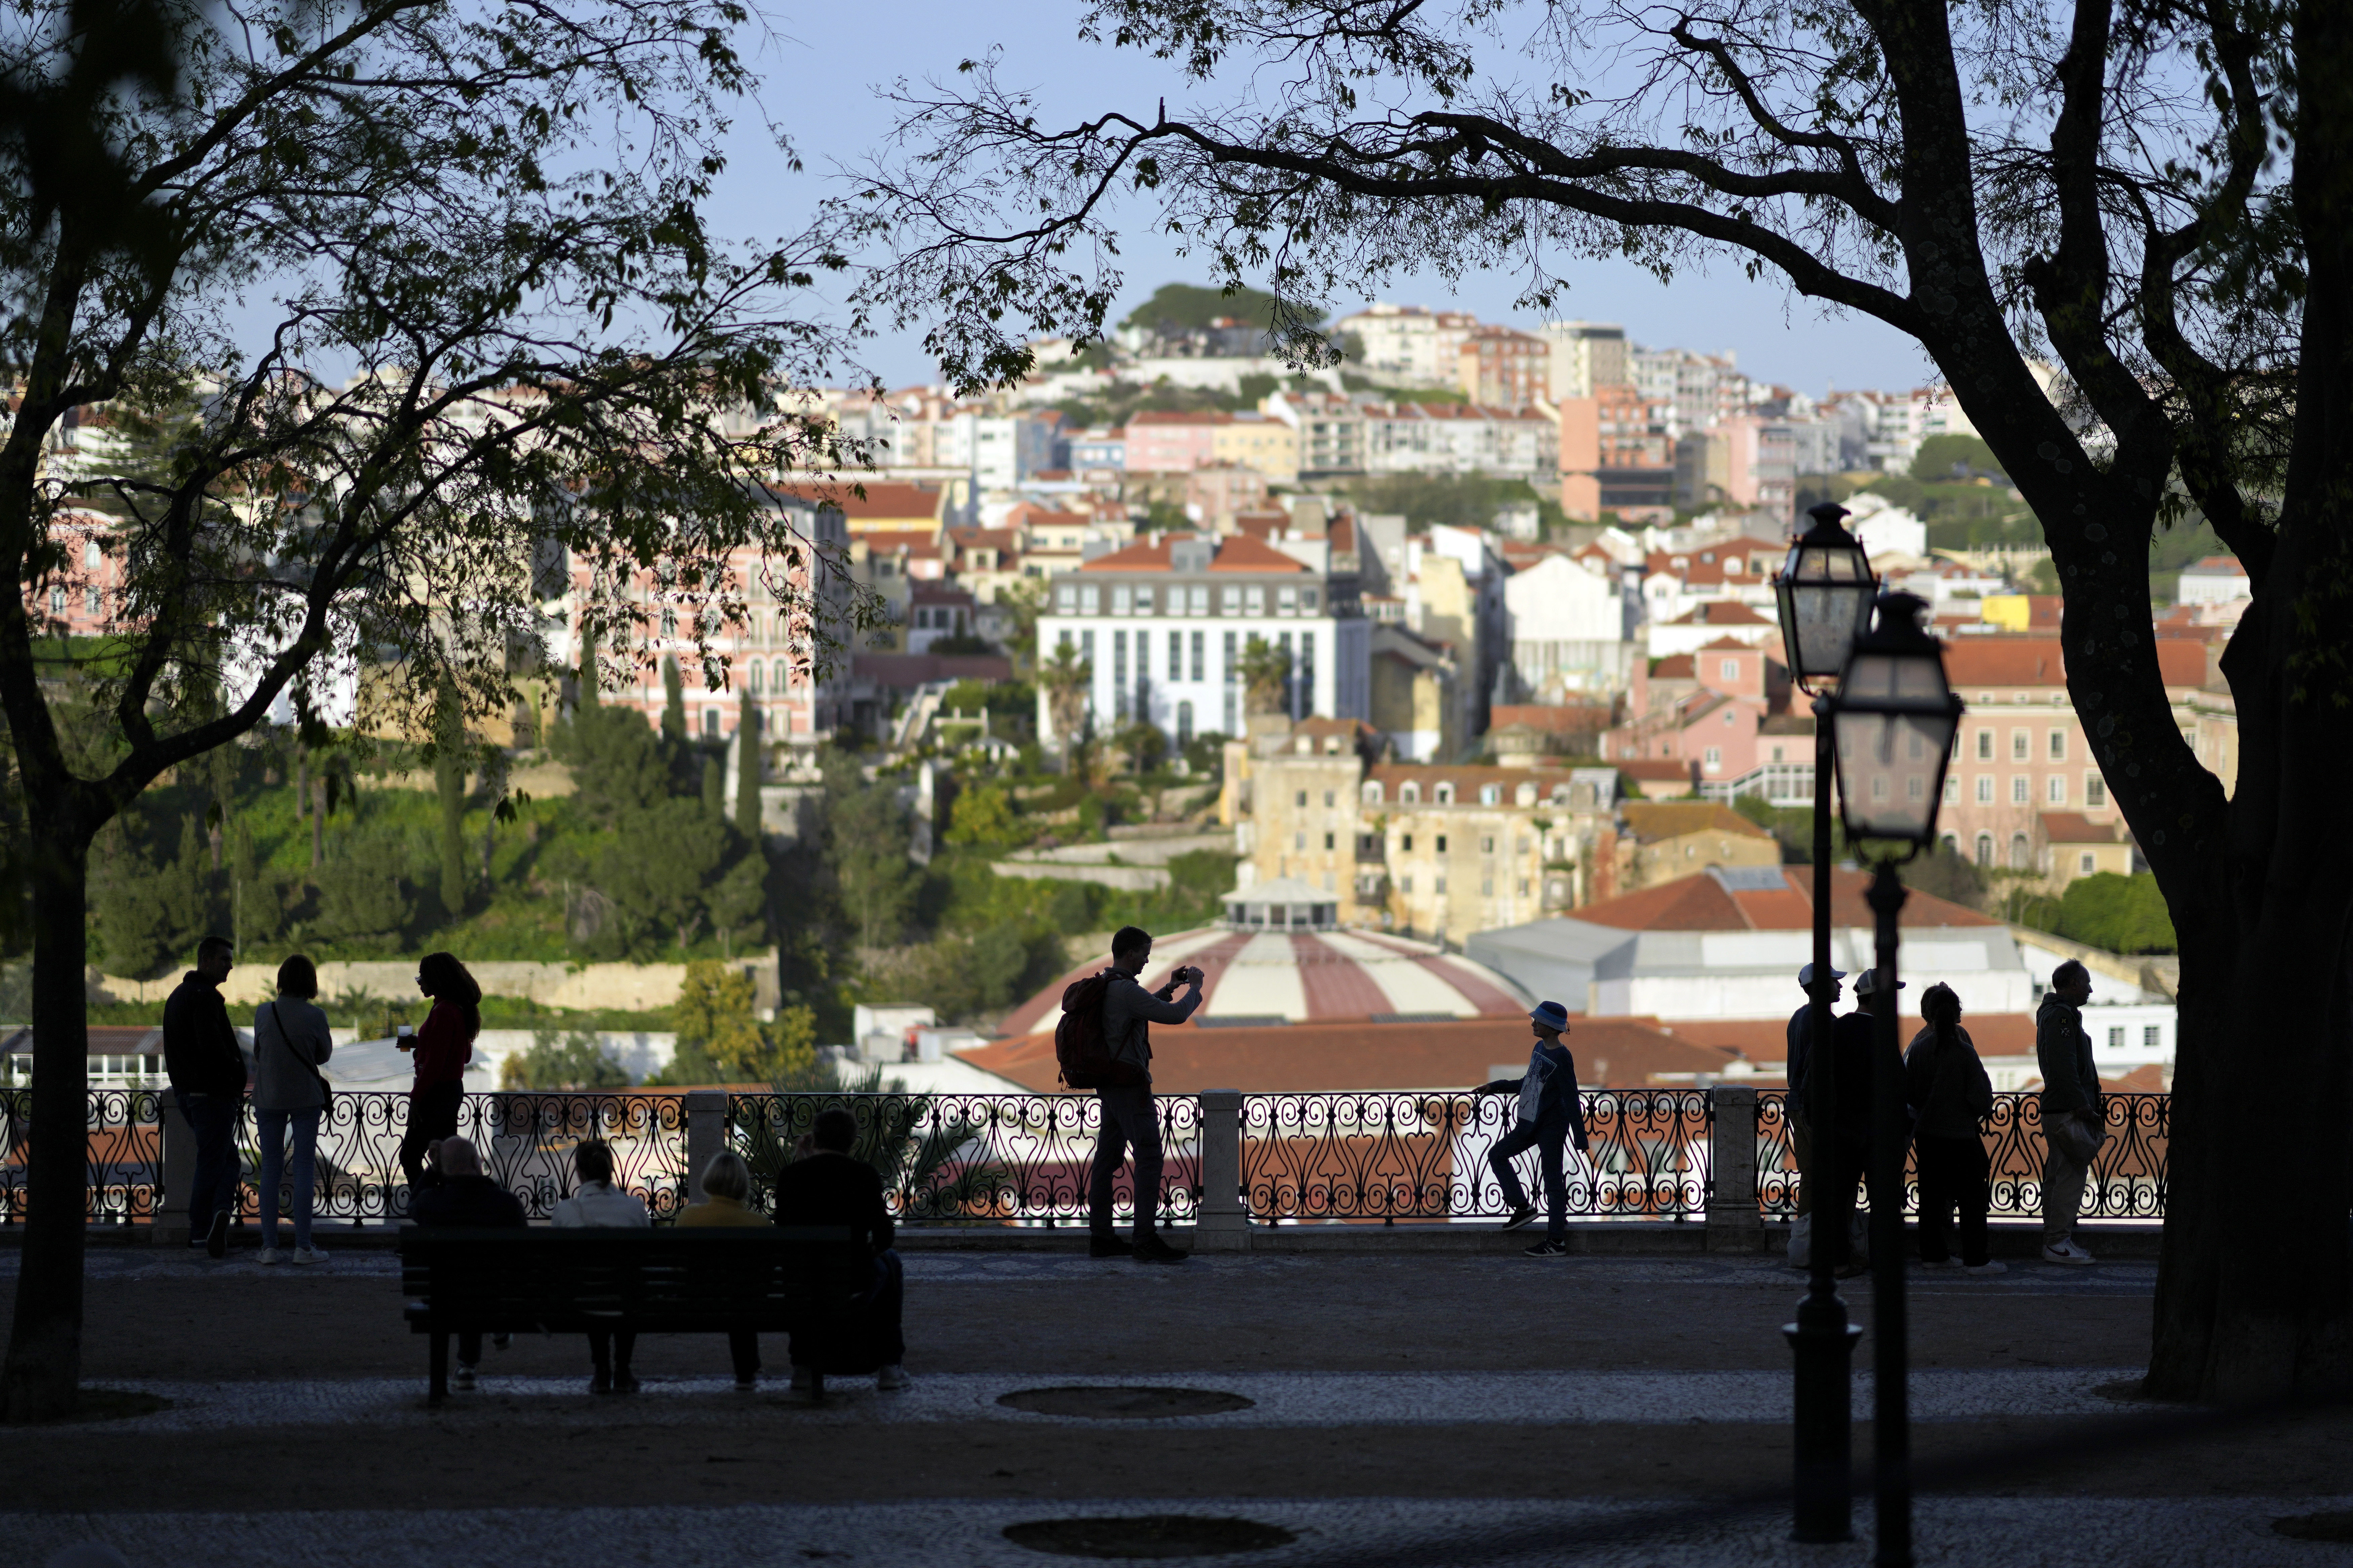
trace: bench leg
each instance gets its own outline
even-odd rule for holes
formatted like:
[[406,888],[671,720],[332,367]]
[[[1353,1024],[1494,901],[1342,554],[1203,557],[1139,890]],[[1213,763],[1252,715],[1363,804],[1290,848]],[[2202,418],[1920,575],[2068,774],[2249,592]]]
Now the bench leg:
[[439,1407],[446,1402],[448,1389],[448,1336],[446,1331],[436,1330],[429,1336],[429,1378],[428,1406]]

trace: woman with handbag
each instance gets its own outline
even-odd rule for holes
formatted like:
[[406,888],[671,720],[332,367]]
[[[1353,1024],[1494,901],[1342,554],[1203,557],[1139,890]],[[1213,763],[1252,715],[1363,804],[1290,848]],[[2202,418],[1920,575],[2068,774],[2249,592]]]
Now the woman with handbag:
[[[330,1092],[319,1068],[332,1054],[328,1018],[313,1001],[319,986],[313,963],[300,953],[289,957],[279,969],[276,998],[257,1010],[253,1026],[255,1058],[253,1100],[260,1147],[261,1264],[274,1266],[286,1258],[277,1246],[281,1180],[290,1176],[295,1265],[324,1263],[327,1255],[312,1244],[315,1145],[322,1119],[330,1105]],[[289,1131],[294,1140],[290,1163],[286,1152]]]
[[402,1041],[399,1049],[413,1049],[415,1075],[409,1099],[407,1126],[398,1155],[412,1194],[424,1188],[426,1152],[436,1140],[457,1135],[464,1092],[463,1075],[480,1028],[480,987],[454,954],[442,951],[420,959],[417,982],[419,991],[435,1003],[425,1023],[412,1041]]

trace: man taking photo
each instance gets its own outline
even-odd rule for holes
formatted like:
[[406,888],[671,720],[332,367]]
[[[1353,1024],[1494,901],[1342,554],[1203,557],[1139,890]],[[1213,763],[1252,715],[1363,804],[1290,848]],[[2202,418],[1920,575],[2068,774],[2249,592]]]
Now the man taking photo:
[[[1153,938],[1132,925],[1117,931],[1113,938],[1113,963],[1103,998],[1103,1034],[1113,1070],[1096,1089],[1102,1119],[1090,1176],[1091,1256],[1101,1258],[1128,1252],[1140,1262],[1181,1263],[1188,1256],[1167,1246],[1156,1234],[1155,1219],[1164,1155],[1149,1071],[1152,1054],[1148,1032],[1150,1023],[1182,1024],[1201,1002],[1203,976],[1198,968],[1178,967],[1157,994],[1146,993],[1136,980],[1149,962]],[[1123,1247],[1113,1231],[1113,1186],[1118,1167],[1130,1148],[1134,1153],[1134,1226],[1133,1247]],[[1172,999],[1179,986],[1190,986],[1182,1000]]]

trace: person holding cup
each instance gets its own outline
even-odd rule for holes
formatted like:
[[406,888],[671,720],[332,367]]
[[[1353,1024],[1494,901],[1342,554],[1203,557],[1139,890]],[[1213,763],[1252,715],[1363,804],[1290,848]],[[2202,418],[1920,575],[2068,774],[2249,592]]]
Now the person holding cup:
[[464,966],[451,952],[430,953],[420,961],[417,981],[420,992],[435,1003],[423,1026],[415,1036],[398,1039],[396,1047],[414,1052],[415,1075],[409,1099],[407,1127],[399,1150],[399,1163],[413,1194],[425,1185],[426,1152],[436,1141],[457,1134],[464,1091],[463,1076],[480,1026],[480,988]]

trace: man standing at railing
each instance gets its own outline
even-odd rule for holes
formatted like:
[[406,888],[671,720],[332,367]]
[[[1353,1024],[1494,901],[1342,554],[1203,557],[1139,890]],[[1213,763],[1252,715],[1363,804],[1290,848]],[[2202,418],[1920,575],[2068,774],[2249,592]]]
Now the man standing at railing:
[[163,1033],[166,1071],[181,1112],[195,1139],[196,1152],[189,1198],[190,1246],[203,1246],[212,1258],[225,1256],[227,1229],[236,1208],[238,1171],[235,1139],[248,1081],[247,1066],[219,989],[233,967],[233,947],[226,939],[211,935],[199,943],[195,965],[165,1001]]
[[[1811,1111],[1812,1099],[1807,1081],[1811,1060],[1814,965],[1810,962],[1799,969],[1798,984],[1810,997],[1791,1016],[1787,1026],[1785,1072],[1789,1088],[1784,1100],[1784,1115],[1792,1153],[1801,1175],[1793,1216],[1803,1227],[1793,1227],[1791,1267],[1805,1268],[1795,1237],[1802,1236],[1810,1248],[1814,1187],[1827,1181],[1826,1173],[1816,1170]],[[1834,968],[1829,972],[1831,984],[1831,1005],[1833,1009],[1840,999],[1840,984],[1846,973]]]
[[2068,960],[2053,970],[2051,990],[2038,1010],[2036,1037],[2038,1062],[2043,1081],[2040,1110],[2047,1144],[2042,1187],[2043,1260],[2080,1268],[2096,1260],[2073,1238],[2090,1165],[2105,1136],[2104,1101],[2091,1043],[2080,1014],[2093,991],[2087,969],[2079,961]]
[[[1201,1002],[1203,977],[1198,968],[1178,967],[1157,994],[1145,992],[1136,978],[1148,963],[1153,938],[1132,925],[1114,933],[1112,965],[1103,999],[1103,1036],[1113,1068],[1130,1069],[1113,1076],[1136,1079],[1132,1084],[1106,1082],[1096,1089],[1101,1114],[1098,1141],[1090,1173],[1091,1257],[1132,1254],[1139,1262],[1183,1262],[1188,1255],[1168,1247],[1157,1235],[1155,1224],[1164,1154],[1149,1071],[1149,1024],[1182,1024]],[[1113,1229],[1113,1188],[1117,1169],[1129,1148],[1134,1152],[1134,1228],[1133,1248],[1120,1247]],[[1190,984],[1182,1000],[1172,999],[1177,987]]]
[[1564,1166],[1564,1145],[1572,1138],[1580,1155],[1588,1150],[1588,1138],[1571,1054],[1561,1040],[1571,1026],[1564,1005],[1545,1000],[1529,1016],[1535,1039],[1528,1072],[1520,1079],[1493,1080],[1481,1087],[1479,1094],[1510,1094],[1517,1096],[1515,1126],[1489,1151],[1488,1161],[1513,1212],[1504,1227],[1507,1232],[1530,1224],[1535,1213],[1511,1160],[1529,1148],[1536,1148],[1547,1206],[1547,1239],[1525,1249],[1525,1255],[1543,1258],[1566,1256],[1567,1185]]

